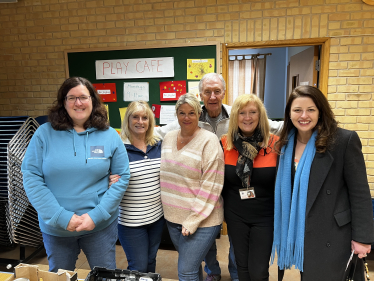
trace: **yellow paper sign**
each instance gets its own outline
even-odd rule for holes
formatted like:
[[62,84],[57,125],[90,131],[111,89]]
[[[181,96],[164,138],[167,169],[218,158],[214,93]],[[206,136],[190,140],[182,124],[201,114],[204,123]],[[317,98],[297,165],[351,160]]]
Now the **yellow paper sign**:
[[121,124],[123,121],[126,113],[127,107],[123,107],[125,108],[119,108],[121,119]]
[[104,104],[107,111],[108,120],[109,122],[109,108],[107,104]]
[[215,72],[215,59],[187,59],[187,79],[192,80],[199,80],[206,74]]

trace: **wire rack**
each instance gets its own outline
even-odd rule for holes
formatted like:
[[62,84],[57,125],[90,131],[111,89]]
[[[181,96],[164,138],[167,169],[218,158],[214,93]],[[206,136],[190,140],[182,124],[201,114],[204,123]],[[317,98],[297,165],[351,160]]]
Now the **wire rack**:
[[7,230],[7,223],[8,201],[8,181],[7,158],[7,146],[9,142],[14,136],[21,127],[28,117],[26,116],[17,116],[13,117],[0,117],[0,246],[13,247],[15,246]]
[[7,146],[8,150],[7,152],[8,182],[8,196],[7,221],[7,227],[9,235],[12,241],[20,245],[37,247],[43,244],[41,231],[40,231],[37,213],[29,201],[25,192],[23,185],[23,179],[21,169],[21,165],[29,143],[32,137],[39,126],[38,122],[32,118],[28,118],[22,125],[9,142]]

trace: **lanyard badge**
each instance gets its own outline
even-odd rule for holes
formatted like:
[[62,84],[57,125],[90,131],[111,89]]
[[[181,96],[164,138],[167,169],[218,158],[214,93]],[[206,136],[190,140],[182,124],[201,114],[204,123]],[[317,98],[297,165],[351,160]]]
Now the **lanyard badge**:
[[256,198],[254,187],[249,187],[247,188],[239,189],[240,198],[243,200]]
[[247,188],[239,189],[239,193],[241,200],[251,199],[256,198],[255,190],[254,187],[250,187],[250,177],[248,177],[248,181]]

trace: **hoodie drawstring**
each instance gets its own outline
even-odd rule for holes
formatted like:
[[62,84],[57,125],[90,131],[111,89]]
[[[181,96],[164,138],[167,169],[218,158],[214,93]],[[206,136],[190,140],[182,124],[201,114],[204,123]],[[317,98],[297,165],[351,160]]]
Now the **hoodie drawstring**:
[[[88,137],[90,132],[95,130],[86,130],[85,133],[86,133],[85,148],[85,160],[87,164],[88,162],[89,153],[88,142]],[[76,156],[76,151],[75,134],[80,135],[80,132],[79,134],[74,130],[76,129],[73,129],[69,131],[72,132],[73,136],[73,142],[74,156]]]
[[76,152],[75,139],[75,130],[72,130],[73,136],[73,144],[74,152],[74,156],[76,156]]
[[86,162],[87,164],[87,160],[88,156],[87,157],[88,149],[88,145],[87,147],[88,141],[88,130],[86,133]]

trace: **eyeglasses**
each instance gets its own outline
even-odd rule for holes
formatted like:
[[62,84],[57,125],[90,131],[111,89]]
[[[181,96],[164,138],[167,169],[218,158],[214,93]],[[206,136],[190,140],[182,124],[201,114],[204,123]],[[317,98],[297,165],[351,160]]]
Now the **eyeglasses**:
[[216,90],[207,90],[203,91],[203,93],[205,96],[209,96],[210,97],[213,93],[216,97],[217,96],[221,95],[223,91],[219,89],[214,89]]
[[68,103],[73,104],[75,103],[77,99],[82,103],[86,103],[90,100],[91,96],[87,96],[83,95],[79,97],[73,96],[66,96],[65,98]]

